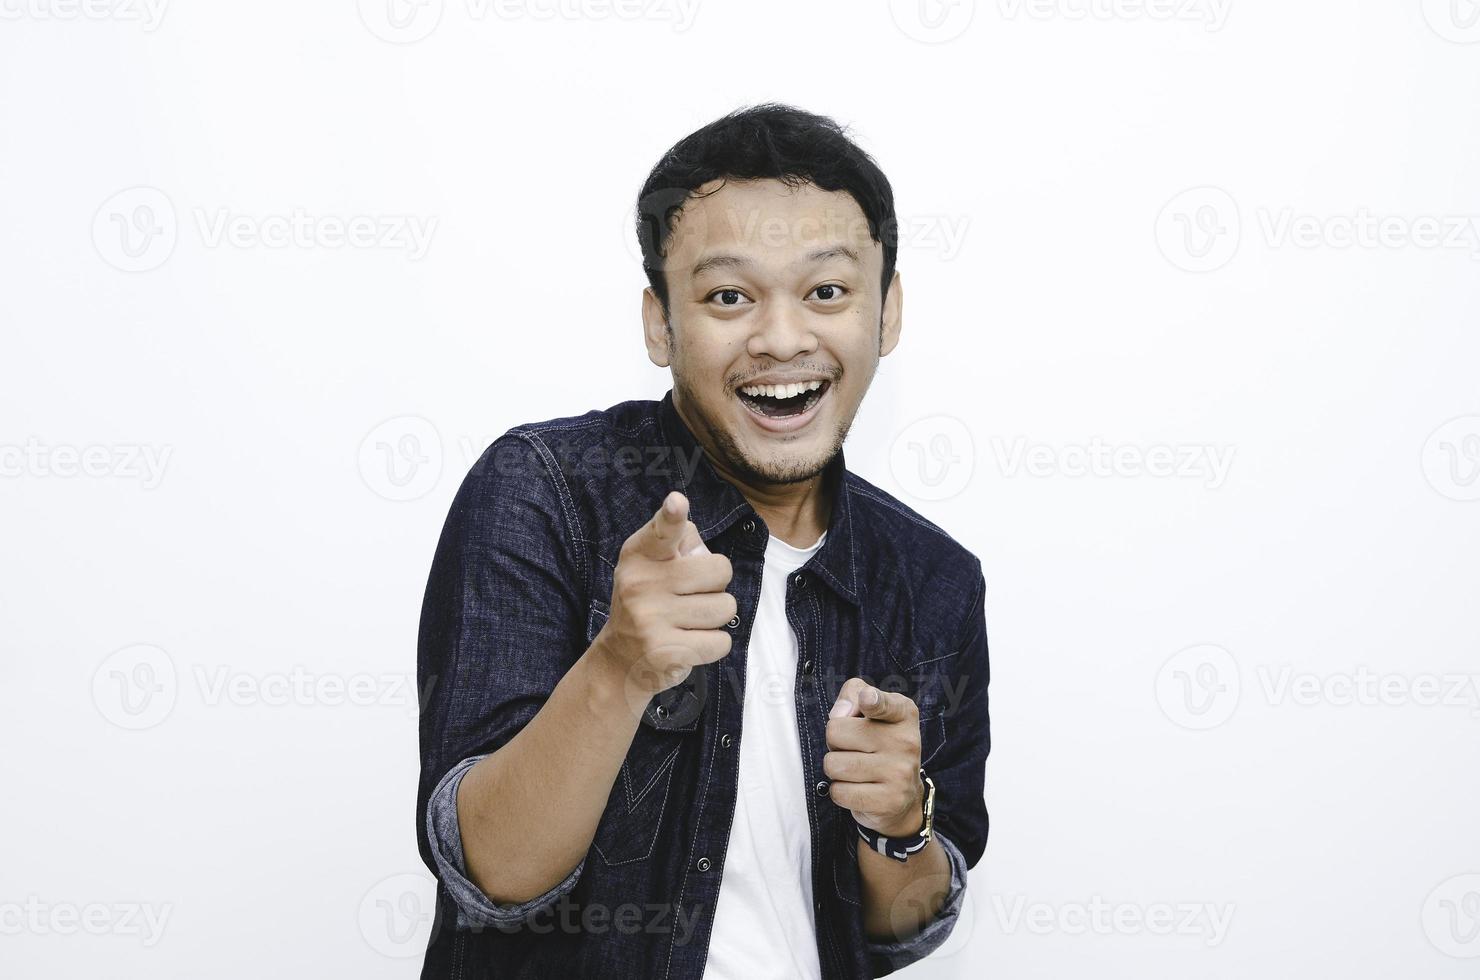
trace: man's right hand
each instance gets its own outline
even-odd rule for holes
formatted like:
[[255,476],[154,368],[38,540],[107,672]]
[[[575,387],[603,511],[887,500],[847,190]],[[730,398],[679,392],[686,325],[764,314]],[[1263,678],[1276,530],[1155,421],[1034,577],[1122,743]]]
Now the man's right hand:
[[646,698],[682,682],[695,666],[715,661],[730,653],[731,633],[724,627],[737,612],[736,599],[725,590],[733,575],[730,560],[726,556],[709,552],[688,514],[689,503],[683,493],[671,491],[653,518],[624,541],[614,573],[609,618],[593,644],[602,648],[623,675],[628,692]]

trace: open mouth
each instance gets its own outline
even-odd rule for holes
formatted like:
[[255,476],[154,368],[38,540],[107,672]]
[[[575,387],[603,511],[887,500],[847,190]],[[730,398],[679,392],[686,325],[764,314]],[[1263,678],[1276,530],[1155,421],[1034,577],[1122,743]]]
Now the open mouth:
[[807,414],[821,399],[830,388],[830,380],[811,382],[785,386],[748,386],[750,393],[743,389],[737,391],[740,400],[753,412],[766,418],[781,419]]

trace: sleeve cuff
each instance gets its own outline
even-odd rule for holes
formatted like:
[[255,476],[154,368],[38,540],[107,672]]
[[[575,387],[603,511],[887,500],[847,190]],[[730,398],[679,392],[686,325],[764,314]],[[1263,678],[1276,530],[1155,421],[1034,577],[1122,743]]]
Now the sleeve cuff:
[[463,760],[443,777],[430,795],[426,814],[429,842],[440,880],[457,907],[457,929],[467,929],[479,926],[507,926],[520,924],[531,914],[551,906],[574,887],[584,867],[584,858],[566,878],[542,895],[523,903],[503,904],[494,902],[468,878],[456,805],[458,788],[463,777],[485,754]]
[[866,951],[874,968],[875,975],[881,976],[900,969],[928,956],[943,944],[952,932],[959,917],[966,887],[968,870],[964,857],[956,846],[944,835],[937,833],[933,835],[947,853],[951,870],[951,879],[947,896],[936,916],[917,934],[907,939],[888,943],[865,942]]

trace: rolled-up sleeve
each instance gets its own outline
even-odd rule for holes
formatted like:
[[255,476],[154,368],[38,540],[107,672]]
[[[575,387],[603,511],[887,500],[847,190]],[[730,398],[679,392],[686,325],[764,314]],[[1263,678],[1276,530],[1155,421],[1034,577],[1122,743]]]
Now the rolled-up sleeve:
[[565,879],[540,896],[520,904],[503,904],[494,902],[468,878],[462,845],[457,810],[457,791],[463,777],[484,755],[464,759],[446,775],[433,790],[428,803],[427,820],[431,838],[430,843],[439,878],[457,906],[457,927],[518,925],[532,913],[553,905],[574,887],[584,867],[584,858]]
[[568,505],[570,494],[554,455],[537,434],[512,430],[493,443],[466,476],[452,504],[432,564],[422,609],[418,646],[421,763],[416,812],[421,855],[458,908],[457,927],[515,922],[571,889],[583,869],[579,866],[549,894],[516,906],[496,905],[468,879],[456,804],[459,782],[474,763],[504,746],[540,711],[559,681],[585,650],[588,575],[578,522]]
[[946,852],[951,868],[951,879],[946,899],[934,918],[917,934],[907,939],[885,943],[868,942],[866,946],[875,976],[882,976],[907,966],[929,955],[942,945],[953,931],[960,914],[967,883],[968,870],[965,859],[958,848],[944,835],[936,834],[935,838]]
[[874,976],[883,976],[929,955],[949,937],[959,917],[969,869],[977,865],[984,853],[990,826],[985,799],[985,766],[991,745],[988,704],[989,665],[985,615],[985,583],[979,560],[975,562],[975,579],[966,608],[964,623],[955,648],[959,651],[951,672],[951,690],[960,693],[945,710],[946,737],[926,768],[936,788],[934,824],[935,835],[951,860],[951,882],[948,896],[937,916],[915,935],[895,943],[867,944]]

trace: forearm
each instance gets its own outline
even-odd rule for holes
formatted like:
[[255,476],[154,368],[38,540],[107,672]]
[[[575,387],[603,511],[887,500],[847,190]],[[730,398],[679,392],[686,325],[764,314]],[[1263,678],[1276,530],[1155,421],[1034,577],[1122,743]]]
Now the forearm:
[[902,862],[878,853],[860,841],[858,855],[865,933],[872,942],[889,942],[907,939],[915,935],[939,913],[950,891],[951,879],[950,860],[937,840],[932,839],[926,847]]
[[507,744],[472,767],[462,779],[457,792],[457,814],[468,877],[495,903],[521,903],[543,894],[567,877],[588,851],[618,772],[639,724],[641,704],[633,704],[613,660],[594,644],[558,682],[544,706]]

